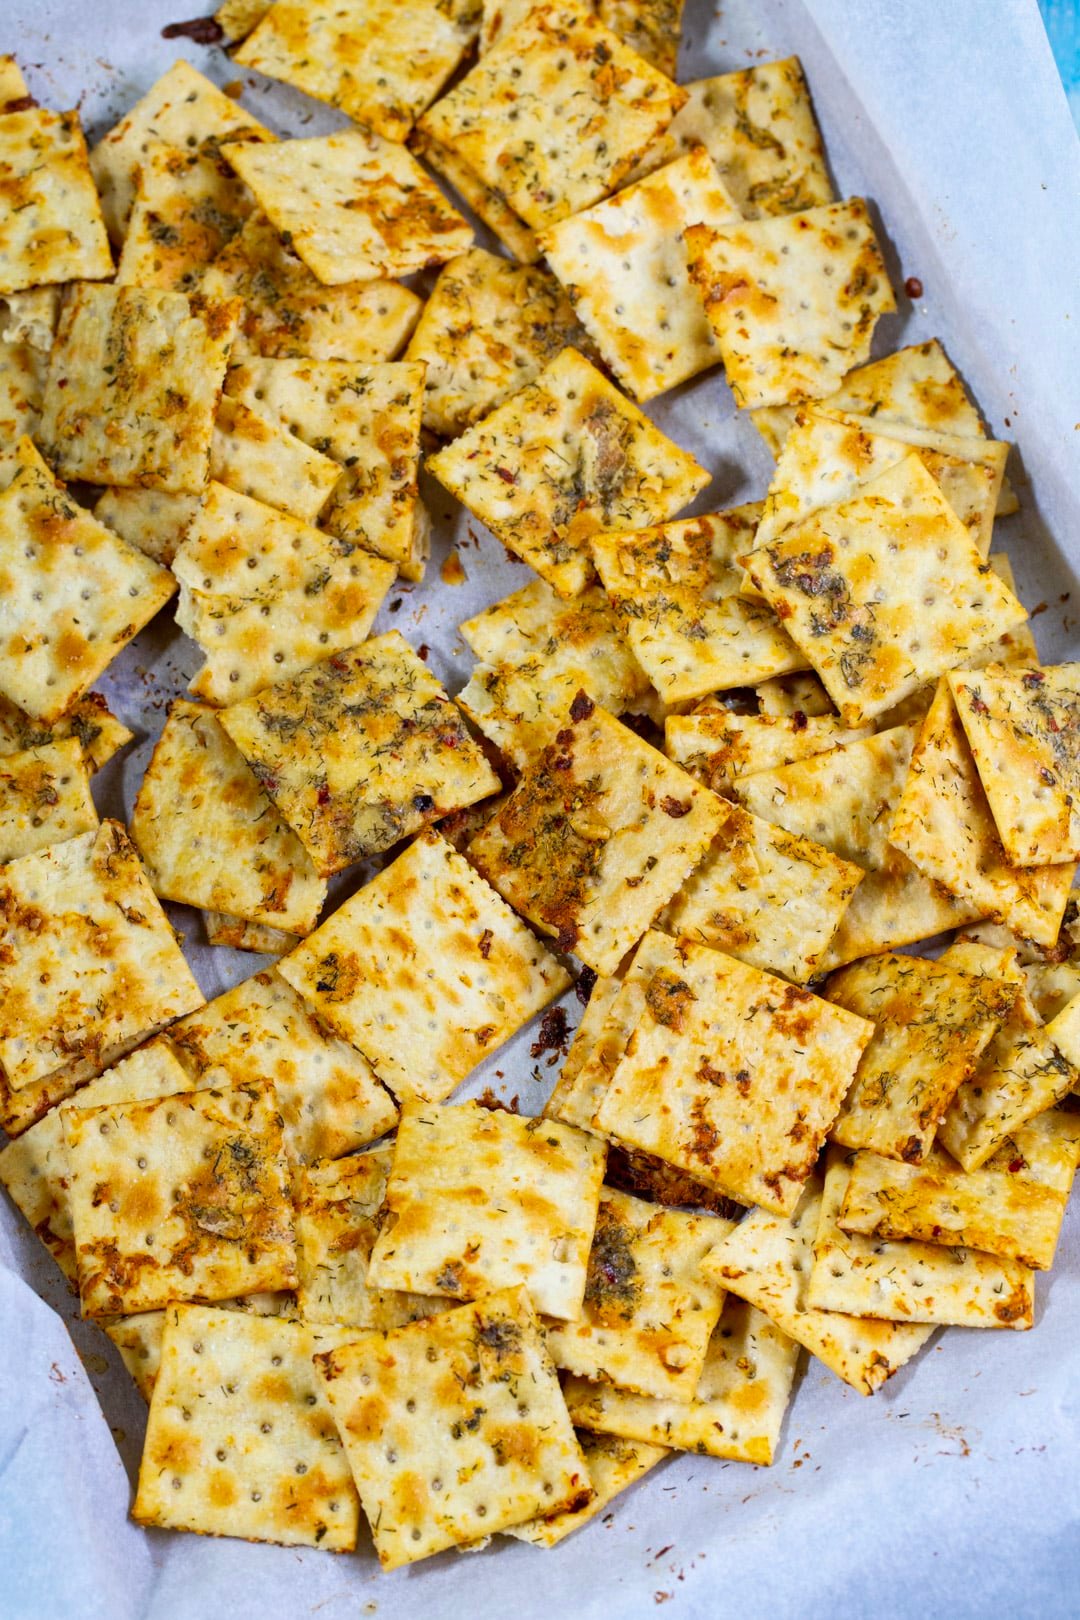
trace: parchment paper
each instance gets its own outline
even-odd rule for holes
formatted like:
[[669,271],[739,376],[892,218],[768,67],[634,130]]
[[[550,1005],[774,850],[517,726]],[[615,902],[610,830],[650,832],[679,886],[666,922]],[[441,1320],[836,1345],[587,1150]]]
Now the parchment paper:
[[[855,1394],[814,1361],[802,1377],[772,1470],[676,1456],[588,1529],[549,1554],[505,1540],[470,1558],[448,1553],[396,1576],[381,1576],[369,1546],[347,1557],[144,1531],[126,1520],[144,1420],[142,1405],[106,1340],[79,1322],[56,1268],[6,1204],[0,1212],[0,1614],[12,1620],[276,1620],[281,1617],[559,1617],[694,1616],[1076,1614],[1080,1507],[1080,1216],[1073,1209],[1052,1275],[1038,1278],[1038,1324],[1033,1333],[947,1331],[870,1401]],[[690,0],[680,76],[687,79],[798,51],[810,78],[840,194],[865,193],[880,212],[896,286],[917,275],[925,297],[879,325],[879,352],[935,334],[943,339],[997,435],[1018,442],[1010,468],[1025,510],[1001,526],[1027,604],[1047,604],[1035,625],[1044,659],[1080,655],[1070,599],[1080,546],[1079,146],[1033,0],[732,0],[718,9]],[[160,26],[186,14],[186,0],[6,0],[0,11],[0,50],[15,50],[40,101],[60,109],[77,104],[94,139],[182,52],[221,84],[239,77],[222,53],[159,39]],[[397,624],[454,692],[465,682],[472,659],[454,633],[457,622],[531,577],[431,485],[436,551],[424,587],[392,594],[377,629]],[[649,414],[716,473],[699,511],[762,495],[772,463],[750,423],[736,420],[726,385],[711,376],[659,401]],[[198,654],[176,631],[146,631],[101,685],[143,740],[95,780],[102,812],[128,812],[165,706],[198,665]],[[536,1112],[555,1076],[529,1055],[529,1031],[479,1070],[462,1094],[491,1085]],[[270,81],[257,81],[244,99],[278,131],[313,134],[336,126],[335,116]],[[256,970],[259,958],[204,947],[197,916],[174,909],[207,996]],[[459,546],[468,582],[443,585],[439,566],[453,542]]]

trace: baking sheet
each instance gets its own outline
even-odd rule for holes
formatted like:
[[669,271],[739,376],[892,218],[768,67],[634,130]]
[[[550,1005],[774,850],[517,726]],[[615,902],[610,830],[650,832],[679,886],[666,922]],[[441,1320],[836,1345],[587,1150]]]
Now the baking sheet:
[[[772,1470],[675,1456],[585,1531],[548,1554],[504,1539],[476,1556],[446,1555],[386,1577],[367,1546],[347,1557],[139,1530],[125,1517],[142,1438],[143,1408],[109,1343],[78,1321],[55,1266],[5,1203],[0,1219],[0,1615],[16,1620],[204,1620],[206,1616],[449,1618],[512,1612],[517,1618],[759,1615],[934,1615],[1075,1613],[1080,1557],[1080,1347],[1080,1212],[1072,1210],[1053,1274],[1038,1278],[1038,1325],[1032,1334],[949,1331],[868,1401],[813,1362],[801,1377]],[[925,297],[880,322],[875,353],[938,334],[998,435],[1018,442],[1010,468],[1024,511],[999,525],[1027,605],[1046,604],[1035,625],[1043,658],[1080,657],[1074,565],[1080,556],[1080,151],[1034,0],[733,0],[718,7],[689,0],[680,75],[687,79],[798,51],[809,76],[839,191],[871,197],[883,226],[895,286],[917,275]],[[222,84],[239,75],[222,53],[159,39],[159,28],[185,12],[184,0],[3,0],[0,51],[14,50],[43,104],[80,107],[94,139],[181,53]],[[455,625],[532,576],[429,483],[436,536],[426,585],[392,594],[375,629],[398,626],[455,692],[472,666]],[[198,666],[197,651],[177,633],[152,627],[100,684],[142,741],[95,778],[100,810],[128,813],[166,704]],[[707,377],[655,403],[649,414],[716,474],[697,511],[761,495],[772,463],[750,422],[737,420],[725,384]],[[491,1086],[536,1112],[554,1080],[525,1033],[477,1071],[460,1096]],[[335,115],[262,79],[244,97],[255,113],[282,133],[315,133],[336,126]],[[204,947],[197,915],[171,907],[207,996],[256,970],[259,958]],[[439,564],[457,545],[468,580],[444,585]],[[581,1011],[571,991],[565,1003],[573,1025]]]

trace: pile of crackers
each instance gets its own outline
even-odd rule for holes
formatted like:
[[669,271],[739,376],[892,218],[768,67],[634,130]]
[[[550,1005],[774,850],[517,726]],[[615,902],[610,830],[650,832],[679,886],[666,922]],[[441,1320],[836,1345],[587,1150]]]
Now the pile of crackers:
[[[773,1461],[804,1349],[868,1396],[945,1326],[1030,1329],[1036,1272],[1051,1267],[1080,1149],[1080,944],[1071,892],[1080,850],[1080,666],[1042,666],[994,524],[1015,507],[1005,460],[938,341],[870,357],[876,323],[896,307],[871,209],[835,195],[802,69],[793,59],[677,85],[679,0],[477,4],[477,0],[230,0],[199,36],[347,115],[337,134],[281,139],[182,59],[88,152],[77,114],[38,107],[10,56],[0,62],[0,936],[0,1179],[150,1401],[134,1518],[147,1525],[339,1550],[356,1547],[362,1514],[386,1569],[501,1533],[550,1547],[676,1450],[759,1465]],[[369,634],[393,585],[423,577],[430,533],[417,482],[421,465],[532,572],[531,581],[459,627],[477,665],[454,698],[397,630]],[[90,779],[132,736],[92,687],[113,660],[169,603],[203,663],[169,711],[126,826],[97,816]],[[684,518],[712,474],[649,421],[642,404],[718,369],[776,457],[761,501]],[[559,1048],[573,979],[585,1010],[542,1114],[452,1095],[481,1062],[548,1009],[534,1053]],[[260,970],[206,1004],[161,902],[201,908],[209,941],[263,954]],[[348,899],[328,902],[329,884],[363,862]]]

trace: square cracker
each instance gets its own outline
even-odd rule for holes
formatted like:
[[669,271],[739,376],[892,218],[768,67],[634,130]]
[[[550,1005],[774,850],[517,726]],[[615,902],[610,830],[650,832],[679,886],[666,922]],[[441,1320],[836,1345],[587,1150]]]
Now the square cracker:
[[382,1078],[398,1096],[438,1102],[486,1056],[570,985],[569,976],[463,857],[435,833],[426,832],[280,963],[280,974],[303,995],[322,1018],[369,1057]]
[[84,1080],[97,1073],[127,1046],[203,1003],[202,997],[123,827],[108,819],[98,828],[0,868],[0,912],[5,922],[0,938],[0,1061],[11,1089],[29,1086],[74,1063]]
[[304,934],[313,930],[326,895],[326,883],[319,878],[303,845],[273,807],[213,710],[177,699],[173,702],[139,789],[131,817],[131,835],[145,863],[152,886],[160,898],[194,906],[216,908],[244,918]]
[[299,941],[299,936],[261,923],[253,923],[226,913],[208,910],[203,913],[207,943],[260,954],[279,956],[292,949]]
[[61,476],[104,485],[152,487],[175,493],[199,493],[207,479],[212,431],[228,355],[242,308],[237,300],[195,305],[182,293],[132,287],[85,285],[77,286],[65,307],[51,356],[43,407],[41,441]]
[[90,166],[101,197],[102,207],[109,233],[115,242],[122,241],[134,201],[140,168],[157,145],[202,151],[216,159],[223,141],[271,141],[275,138],[253,116],[180,57],[90,153]]
[[474,232],[405,148],[369,130],[355,128],[324,136],[295,139],[270,145],[231,143],[225,154],[290,247],[325,286],[384,278],[397,278],[450,259],[471,245]]
[[187,292],[197,291],[204,270],[239,232],[255,209],[255,201],[246,185],[234,175],[217,151],[155,144],[140,162],[134,203],[117,268],[117,283]]
[[685,232],[692,279],[701,291],[736,404],[746,409],[829,395],[838,387],[847,371],[867,360],[878,316],[896,309],[892,289],[865,201],[855,198],[787,215],[718,228],[695,223]]
[[90,790],[89,775],[79,740],[74,736],[0,757],[0,863],[6,863],[96,828],[99,821]]
[[738,806],[724,804],[725,819],[710,848],[663,913],[659,924],[676,936],[712,946],[756,967],[803,984],[819,970],[821,959],[855,891],[864,878],[863,869],[809,839],[793,835]]
[[656,971],[644,991],[644,1008],[594,1118],[601,1129],[623,1143],[650,1152],[743,1203],[758,1203],[777,1213],[792,1213],[874,1028],[867,1021],[709,947],[672,941],[666,965]]
[[39,721],[51,726],[78,701],[119,652],[172,596],[176,584],[168,572],[127,545],[74,502],[25,437],[17,444],[17,472],[0,497],[0,694]]
[[[670,78],[675,80],[684,0],[598,0],[593,7],[600,21],[648,62]],[[479,50],[483,53],[527,17],[533,8],[531,0],[485,0]]]
[[417,482],[424,383],[424,367],[417,362],[379,364],[361,368],[342,362],[271,359],[240,364],[231,370],[225,384],[228,394],[247,407],[276,420],[300,441],[339,464],[339,478],[322,509],[320,524],[347,547],[359,546],[396,562],[406,577],[416,579],[422,572],[422,557],[417,554],[419,502]]
[[552,672],[544,659],[533,659],[517,665],[476,665],[466,686],[456,696],[455,701],[473,723],[519,773],[525,771],[545,747],[551,743],[560,726],[560,717],[569,707],[580,690],[592,695],[586,671],[572,667]]
[[470,859],[516,910],[599,973],[609,976],[704,854],[723,819],[723,807],[715,797],[582,693],[575,696],[552,743],[533,759],[517,787],[469,846]]
[[683,232],[688,225],[722,226],[741,217],[704,147],[698,146],[626,189],[547,228],[539,239],[549,265],[566,289],[582,323],[621,384],[637,401],[647,401],[718,363],[720,353],[698,289],[691,281]]
[[666,131],[645,154],[641,167],[650,169],[698,143],[705,146],[744,219],[753,219],[801,211],[830,203],[834,198],[819,130],[813,112],[809,90],[798,57],[791,57],[682,85],[688,98]]
[[750,1213],[707,1259],[703,1269],[734,1294],[765,1313],[781,1331],[805,1347],[839,1377],[864,1395],[871,1395],[924,1345],[933,1331],[932,1327],[877,1320],[819,1309],[809,1302],[808,1287],[814,1259],[814,1240],[823,1206],[823,1181],[816,1173],[809,1181],[796,1211],[782,1218],[761,1208]]
[[14,343],[0,340],[0,486],[6,486],[20,465],[15,449],[23,435],[36,435],[39,427],[47,370],[47,355],[27,342]]
[[918,455],[913,452],[848,499],[816,511],[746,559],[749,574],[816,670],[847,723],[856,725],[883,714],[903,698],[962,661],[1026,618],[1026,611],[980,555]]
[[201,504],[202,496],[198,494],[169,494],[157,489],[111,488],[104,491],[94,506],[95,517],[134,548],[164,566],[169,566]]
[[637,1393],[680,1402],[694,1399],[723,1300],[723,1290],[700,1274],[700,1261],[734,1224],[709,1215],[667,1209],[604,1186],[589,1256],[586,1286],[580,1314],[575,1320],[547,1324],[547,1347],[557,1366],[581,1377],[608,1382]]
[[949,684],[1005,854],[1014,865],[1031,866],[1080,860],[1080,664],[1062,664],[1041,668],[1008,668],[992,664],[976,674],[953,672]]
[[720,513],[649,528],[629,534],[602,534],[592,540],[595,563],[636,656],[666,703],[679,703],[805,668],[808,661],[767,606],[743,600],[734,593],[739,582],[732,562],[741,550],[751,546],[761,508],[755,503]]
[[100,693],[90,692],[70,707],[60,719],[50,726],[44,726],[5,698],[0,698],[0,757],[75,737],[79,741],[88,771],[92,774],[102,768],[114,754],[132,740],[133,733],[112,714]]
[[[53,1107],[35,1124],[0,1151],[0,1182],[71,1284],[76,1284],[78,1273],[68,1187],[69,1171],[61,1107]],[[76,1106],[89,1107],[169,1095],[190,1089],[189,1076],[160,1038],[146,1044],[80,1089]]]
[[1051,947],[1056,941],[1076,869],[1074,863],[1022,868],[1011,865],[1002,844],[947,681],[941,681],[913,752],[909,778],[898,803],[888,833],[890,840],[928,876],[977,909],[979,917],[993,917],[1038,944]]
[[742,778],[809,758],[869,735],[867,728],[846,728],[835,714],[808,716],[804,711],[791,715],[770,714],[746,715],[718,708],[684,715],[672,714],[665,721],[665,753],[715,792],[725,792]]
[[830,1130],[831,1138],[847,1147],[868,1149],[890,1158],[921,1164],[930,1149],[938,1127],[960,1085],[974,1072],[983,1054],[1010,1013],[1021,984],[1020,970],[997,972],[964,971],[960,964],[903,955],[882,954],[844,968],[829,979],[825,993],[831,1001],[875,1023],[874,1036],[862,1056],[851,1090]]
[[356,1548],[360,1508],[346,1459],[312,1356],[340,1342],[301,1323],[275,1317],[186,1305],[170,1305],[166,1313],[159,1372],[155,1381],[132,1517],[138,1524],[338,1551]]
[[387,1216],[371,1253],[367,1278],[375,1287],[436,1294],[459,1301],[477,1298],[493,1290],[524,1285],[539,1312],[566,1321],[577,1318],[582,1309],[590,1247],[596,1225],[606,1149],[595,1136],[550,1119],[527,1118],[475,1102],[438,1106],[412,1101],[402,1109],[385,1196]]
[[172,1302],[225,1299],[244,1293],[296,1286],[295,1248],[287,1164],[272,1089],[267,1083],[253,1080],[227,1091],[203,1089],[146,1101],[108,1104],[92,1109],[66,1108],[63,1117],[70,1178],[69,1191],[83,1314],[89,1317],[154,1309]]
[[343,656],[366,637],[395,574],[391,563],[345,545],[321,530],[213,481],[174,558],[173,571],[181,585],[176,621],[199,645],[207,659],[189,686],[194,695],[217,705],[238,703],[339,651]]
[[539,6],[488,51],[470,72],[419,121],[419,133],[448,149],[486,185],[497,189],[511,209],[529,226],[538,230],[581,210],[617,188],[651,141],[667,127],[686,95],[609,30],[584,6],[552,4]]
[[224,1091],[257,1074],[272,1084],[283,1127],[286,1152],[292,1163],[309,1163],[353,1152],[383,1135],[396,1121],[397,1109],[363,1054],[334,1034],[277,971],[270,969],[253,975],[173,1025],[165,1038],[191,1078],[190,1087],[213,1086]]
[[636,1394],[606,1383],[591,1383],[573,1376],[564,1385],[567,1403],[573,1422],[628,1439],[731,1460],[767,1465],[773,1462],[802,1347],[774,1324],[766,1314],[730,1295],[711,1340],[697,1387],[688,1401]]
[[566,349],[532,382],[431,458],[427,467],[478,519],[565,597],[580,595],[593,576],[588,544],[598,532],[636,530],[672,518],[709,482],[709,474],[690,456],[667,439],[576,350]]
[[[118,1351],[126,1369],[131,1376],[146,1404],[150,1403],[160,1367],[167,1308],[102,1319],[99,1324]],[[217,1303],[213,1310],[245,1312],[260,1316],[280,1317],[295,1320],[291,1294],[284,1290],[255,1294]]]
[[210,479],[313,525],[342,474],[337,462],[308,445],[267,414],[253,411],[236,399],[224,396],[219,404],[211,446]]
[[444,815],[499,791],[499,780],[466,729],[462,716],[420,658],[397,631],[315,664],[298,675],[222,712],[222,724],[251,766],[259,782],[310,853],[318,871],[326,877],[367,855],[381,852]]
[[526,1290],[519,1288],[500,1291],[436,1317],[384,1333],[364,1332],[340,1349],[316,1358],[383,1568],[392,1569],[455,1545],[463,1545],[541,1514],[570,1511],[586,1504],[591,1494],[588,1471]]
[[0,296],[46,284],[107,278],[113,274],[112,255],[77,110],[59,113],[36,106],[0,117],[0,183],[4,198],[4,213],[0,228]]
[[922,1166],[899,1164],[865,1152],[855,1156],[838,1223],[842,1231],[879,1239],[913,1239],[930,1244],[970,1248],[1017,1261],[1032,1269],[1048,1269],[1052,1264],[1080,1147],[1080,1120],[1057,1109],[1047,1111],[1016,1130],[979,1171],[963,1172],[946,1154],[937,1152]]
[[405,141],[417,116],[434,100],[467,51],[477,31],[479,9],[463,0],[403,0],[276,0],[235,54],[235,61],[302,90],[390,140]]
[[264,214],[251,215],[241,232],[226,246],[200,280],[204,296],[220,299],[239,296],[243,301],[243,312],[232,356],[307,357],[322,360],[340,359],[362,364],[391,360],[403,346],[416,323],[422,302],[415,293],[393,280],[378,279],[326,288],[285,244]]
[[443,267],[422,312],[406,352],[406,359],[427,364],[423,425],[446,438],[453,437],[533,379],[566,346],[581,347],[585,335],[558,281],[545,270],[531,265],[515,264],[476,246]]
[[587,1467],[594,1494],[591,1501],[583,1508],[568,1510],[550,1517],[540,1517],[507,1529],[504,1534],[540,1547],[552,1547],[608,1509],[615,1498],[668,1456],[670,1452],[665,1447],[626,1440],[619,1437],[579,1430],[577,1436]]
[[447,1302],[441,1297],[368,1287],[367,1275],[372,1249],[387,1218],[385,1191],[394,1151],[392,1146],[317,1164],[302,1171],[294,1193],[297,1215],[298,1276],[297,1302],[301,1318],[311,1323],[329,1323],[384,1330],[446,1310]]
[[829,1152],[819,1223],[813,1246],[814,1262],[807,1284],[807,1303],[815,1310],[844,1311],[882,1319],[934,1325],[1029,1328],[1033,1325],[1034,1292],[1032,1271],[1016,1261],[964,1249],[910,1241],[888,1242],[843,1232],[837,1223],[849,1182],[852,1155],[835,1146]]

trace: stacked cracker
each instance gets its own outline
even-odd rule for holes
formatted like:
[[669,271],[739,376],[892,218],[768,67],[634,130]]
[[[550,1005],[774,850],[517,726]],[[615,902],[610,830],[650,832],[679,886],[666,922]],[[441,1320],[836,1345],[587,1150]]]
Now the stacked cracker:
[[[87,155],[76,116],[38,110],[10,58],[0,61],[0,162],[13,203],[0,213],[0,546],[6,583],[0,663],[0,1070],[0,1179],[151,1401],[134,1517],[146,1524],[348,1551],[363,1511],[386,1569],[501,1533],[551,1547],[675,1450],[762,1465],[773,1461],[803,1348],[866,1395],[919,1352],[937,1326],[1031,1327],[1035,1272],[1051,1266],[1080,1152],[1080,955],[1065,917],[1080,847],[1077,668],[1042,668],[993,525],[1011,506],[1004,460],[936,341],[870,360],[874,326],[895,304],[867,204],[835,198],[800,65],[791,59],[682,86],[673,83],[680,7],[669,0],[529,4],[229,2],[217,18],[239,61],[328,102],[354,122],[333,136],[280,140],[182,61]],[[430,473],[538,576],[459,627],[479,662],[456,702],[397,631],[370,635],[393,580],[419,581],[428,547],[417,472],[433,437]],[[204,660],[158,737],[126,830],[97,816],[88,776],[130,737],[89,686],[178,590],[176,619]],[[763,500],[680,518],[711,478],[638,407],[718,366],[778,458]],[[586,1008],[542,1114],[449,1098],[571,983],[574,958]],[[209,939],[279,959],[204,1005],[160,902],[202,907]],[[439,172],[513,257],[487,250],[416,159]],[[325,916],[329,882],[364,861],[366,881]],[[426,303],[401,278],[437,269]],[[956,930],[943,953],[909,949]]]

